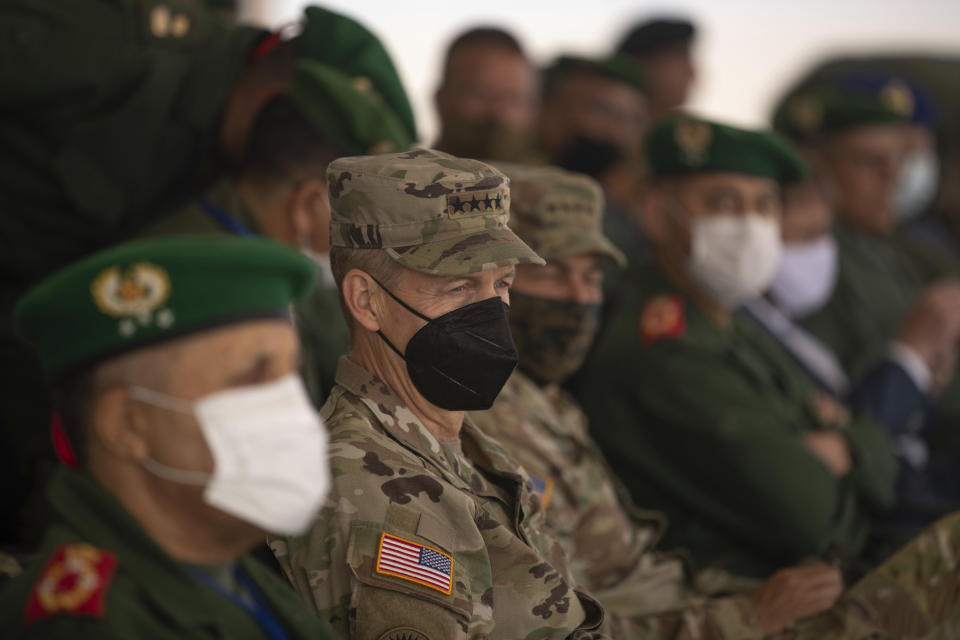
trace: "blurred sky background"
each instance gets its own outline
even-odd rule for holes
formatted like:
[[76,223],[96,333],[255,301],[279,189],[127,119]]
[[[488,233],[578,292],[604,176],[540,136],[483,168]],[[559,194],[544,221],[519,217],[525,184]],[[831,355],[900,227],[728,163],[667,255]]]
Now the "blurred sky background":
[[960,0],[686,0],[672,5],[616,0],[487,0],[483,2],[442,2],[435,0],[333,0],[309,3],[298,0],[240,0],[240,19],[273,27],[296,19],[305,4],[321,4],[356,18],[382,38],[399,68],[415,110],[422,144],[433,143],[437,125],[431,97],[437,85],[442,55],[448,42],[463,29],[480,24],[499,25],[515,33],[538,64],[545,63],[560,52],[599,54],[607,52],[636,20],[656,14],[687,15],[698,24],[700,35],[695,53],[700,74],[690,107],[703,114],[747,126],[765,125],[772,102],[813,64],[830,55],[869,52],[916,52],[960,55]]

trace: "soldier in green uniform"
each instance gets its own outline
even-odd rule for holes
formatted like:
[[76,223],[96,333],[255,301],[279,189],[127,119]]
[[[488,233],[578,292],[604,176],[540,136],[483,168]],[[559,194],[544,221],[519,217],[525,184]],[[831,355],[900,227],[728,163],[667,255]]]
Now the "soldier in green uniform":
[[808,156],[836,214],[835,234],[839,261],[837,283],[828,302],[800,319],[801,324],[831,348],[852,380],[860,379],[911,327],[925,342],[914,350],[919,369],[925,370],[933,389],[943,389],[930,422],[930,466],[946,470],[939,484],[956,486],[957,476],[950,471],[960,450],[960,437],[955,425],[960,413],[960,382],[956,375],[956,346],[960,333],[960,291],[957,286],[958,267],[953,261],[897,231],[896,198],[910,116],[917,105],[909,85],[892,75],[889,82],[870,90],[849,86],[840,80],[821,88],[808,89],[785,99],[775,115],[775,125],[793,139]]
[[699,565],[759,577],[809,556],[827,554],[856,563],[875,512],[891,505],[895,470],[893,455],[883,432],[871,421],[851,418],[845,409],[814,390],[779,347],[732,313],[740,303],[763,292],[778,266],[780,251],[779,219],[781,203],[778,185],[802,177],[803,165],[784,141],[773,134],[746,131],[680,115],[660,123],[647,141],[653,183],[646,202],[647,224],[656,247],[655,258],[624,293],[583,372],[578,392],[598,443],[638,504],[664,510],[671,522],[664,544],[689,548]]
[[[368,74],[372,65],[393,69],[388,57],[378,59],[368,56],[361,67],[339,70],[315,61],[299,61],[290,86],[264,106],[254,125],[245,157],[234,177],[224,178],[201,196],[142,231],[143,235],[166,235],[184,233],[229,233],[248,236],[265,236],[301,250],[315,261],[321,276],[312,292],[297,306],[298,328],[301,338],[304,377],[316,406],[322,405],[326,393],[332,388],[337,359],[349,350],[349,336],[329,266],[329,198],[327,192],[326,167],[337,156],[405,149],[413,143],[402,123],[375,92],[355,80]],[[369,47],[372,35],[364,32],[353,47]]]
[[352,332],[351,355],[341,359],[336,384],[322,411],[331,431],[332,496],[306,535],[274,539],[270,544],[297,591],[344,636],[365,640],[415,638],[600,638],[593,631],[603,622],[601,605],[581,590],[566,567],[562,547],[545,529],[544,513],[530,481],[495,441],[481,432],[463,412],[488,408],[517,364],[505,304],[516,264],[543,262],[507,228],[510,199],[506,176],[483,163],[423,149],[401,154],[336,159],[330,166],[332,265]]
[[20,301],[16,318],[24,337],[36,347],[57,393],[59,411],[77,459],[76,467],[57,470],[48,490],[58,521],[49,529],[39,558],[0,592],[0,626],[9,638],[333,638],[331,633],[282,581],[244,554],[268,532],[294,533],[307,527],[327,491],[326,436],[297,374],[297,342],[288,307],[311,286],[314,269],[306,258],[267,240],[185,237],[130,242],[95,254],[52,275]]
[[19,477],[4,479],[4,523],[3,537],[31,541],[34,532],[16,531],[14,520],[29,484],[40,484],[37,459],[51,457],[45,427],[49,422],[49,399],[43,394],[42,372],[35,353],[14,337],[10,317],[13,303],[31,284],[61,265],[126,237],[161,214],[209,187],[243,156],[253,122],[265,102],[289,85],[298,59],[316,60],[338,70],[365,70],[350,77],[357,83],[372,87],[397,116],[411,139],[416,135],[411,107],[381,43],[356,22],[317,6],[305,9],[300,36],[290,39],[255,28],[231,25],[191,0],[102,0],[73,5],[52,1],[16,0],[0,6],[0,22],[8,30],[0,42],[0,106],[5,115],[0,130],[0,190],[4,215],[0,217],[0,358],[6,365],[0,372],[0,423],[37,425],[16,435],[5,433],[2,451],[15,459],[0,466],[7,475],[21,466]]

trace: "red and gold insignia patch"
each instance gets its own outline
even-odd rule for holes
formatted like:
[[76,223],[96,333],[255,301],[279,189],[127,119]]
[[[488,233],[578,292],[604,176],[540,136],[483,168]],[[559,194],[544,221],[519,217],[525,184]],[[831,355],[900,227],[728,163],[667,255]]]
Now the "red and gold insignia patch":
[[112,554],[83,543],[61,545],[57,548],[39,575],[29,598],[24,617],[25,626],[61,613],[82,616],[101,617],[105,615],[106,594],[117,565],[116,557]]
[[681,337],[685,332],[686,328],[684,301],[678,295],[660,295],[649,301],[640,314],[639,325],[639,334],[643,343],[651,344],[665,338]]

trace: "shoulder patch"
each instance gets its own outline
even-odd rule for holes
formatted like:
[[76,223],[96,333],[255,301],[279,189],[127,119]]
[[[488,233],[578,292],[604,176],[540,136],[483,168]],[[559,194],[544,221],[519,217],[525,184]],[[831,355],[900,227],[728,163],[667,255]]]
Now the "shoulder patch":
[[378,640],[431,640],[428,636],[421,632],[410,627],[399,627],[390,630],[379,636]]
[[677,295],[659,295],[650,300],[644,307],[639,317],[639,335],[642,342],[646,344],[652,344],[664,338],[681,337],[686,331],[685,308],[683,299]]
[[383,532],[380,537],[376,560],[376,573],[391,576],[417,583],[448,595],[452,593],[453,557],[438,549]]
[[73,615],[101,618],[106,614],[106,595],[117,565],[117,559],[113,554],[84,543],[64,544],[57,548],[39,574],[29,597],[24,615],[24,624],[28,626],[45,618],[63,613]]

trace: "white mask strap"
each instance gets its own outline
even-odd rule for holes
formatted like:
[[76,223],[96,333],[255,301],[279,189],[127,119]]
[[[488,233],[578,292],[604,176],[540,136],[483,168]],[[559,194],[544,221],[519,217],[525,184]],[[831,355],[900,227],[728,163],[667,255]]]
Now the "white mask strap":
[[194,406],[192,402],[187,400],[135,385],[131,385],[129,389],[131,397],[139,401],[161,408],[181,413],[190,414],[194,414]]
[[181,484],[200,486],[206,485],[209,481],[213,474],[208,472],[185,470],[163,464],[151,458],[146,458],[143,463],[144,468],[158,477],[165,480]]

